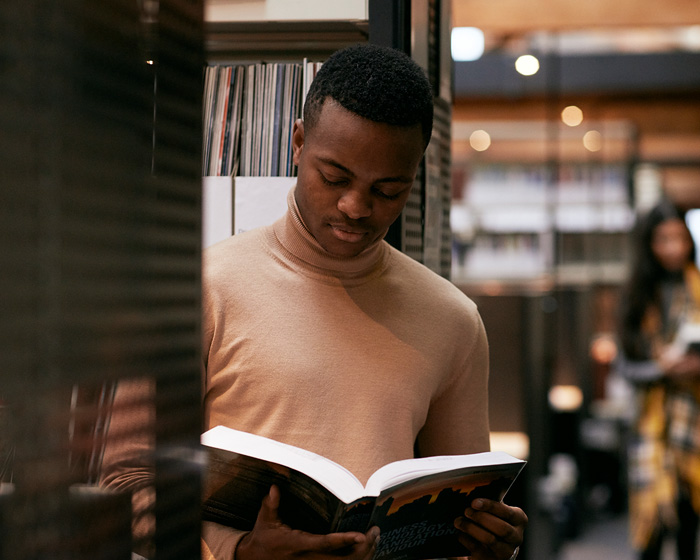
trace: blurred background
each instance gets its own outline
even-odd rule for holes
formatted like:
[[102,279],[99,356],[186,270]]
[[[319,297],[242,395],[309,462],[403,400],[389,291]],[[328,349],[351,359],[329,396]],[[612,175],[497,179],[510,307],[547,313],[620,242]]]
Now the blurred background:
[[[492,365],[491,409],[495,445],[528,445],[531,467],[544,476],[529,490],[537,495],[530,542],[551,543],[549,551],[536,546],[542,554],[562,558],[636,557],[626,543],[626,440],[633,407],[631,390],[610,368],[618,352],[616,337],[622,288],[629,272],[631,231],[635,218],[665,195],[685,209],[696,240],[700,239],[696,209],[700,204],[700,30],[696,8],[684,2],[540,2],[457,0],[453,1],[454,98],[452,128],[452,280],[478,302],[490,336]],[[512,371],[521,371],[521,384],[513,384]]]

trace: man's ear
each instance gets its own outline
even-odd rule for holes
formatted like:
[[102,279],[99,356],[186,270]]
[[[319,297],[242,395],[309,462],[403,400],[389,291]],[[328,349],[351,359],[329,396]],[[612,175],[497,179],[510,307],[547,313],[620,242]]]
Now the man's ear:
[[302,119],[297,119],[294,123],[293,127],[292,136],[293,160],[294,165],[298,165],[300,156],[303,148],[304,142],[304,123]]

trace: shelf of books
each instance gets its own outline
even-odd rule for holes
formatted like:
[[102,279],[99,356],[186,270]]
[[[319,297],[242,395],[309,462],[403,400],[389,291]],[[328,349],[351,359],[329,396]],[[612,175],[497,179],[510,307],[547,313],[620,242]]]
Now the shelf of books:
[[209,0],[205,12],[205,35],[207,62],[204,72],[202,157],[203,193],[203,247],[257,226],[269,224],[285,212],[287,193],[294,183],[296,171],[292,161],[291,139],[293,123],[302,116],[303,100],[322,60],[343,46],[368,40],[367,1],[335,3],[306,0],[294,3],[294,10],[287,1],[265,0],[243,3],[226,0]]
[[626,275],[627,234],[634,220],[634,214],[629,202],[627,165],[623,163],[566,163],[553,167],[547,164],[491,162],[479,164],[472,164],[460,198],[453,201],[451,216],[453,243],[452,276],[457,283],[472,284],[492,280],[515,283],[526,283],[544,280],[558,284],[597,282],[620,282]]
[[301,115],[304,97],[321,63],[305,60],[299,63],[263,62],[244,64],[218,64],[205,67],[203,122],[203,176],[292,176],[294,172],[291,141],[293,124]]

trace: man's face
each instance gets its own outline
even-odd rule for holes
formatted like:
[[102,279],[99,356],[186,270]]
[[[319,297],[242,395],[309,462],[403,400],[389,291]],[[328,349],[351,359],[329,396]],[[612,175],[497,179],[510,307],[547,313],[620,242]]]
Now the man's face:
[[384,237],[389,227],[400,214],[408,198],[424,149],[420,125],[401,127],[371,121],[360,117],[329,99],[324,103],[315,127],[306,134],[302,121],[295,123],[293,138],[294,162],[298,167],[298,177],[295,195],[301,216],[310,232],[324,249],[335,256],[346,257],[356,256],[374,242]]

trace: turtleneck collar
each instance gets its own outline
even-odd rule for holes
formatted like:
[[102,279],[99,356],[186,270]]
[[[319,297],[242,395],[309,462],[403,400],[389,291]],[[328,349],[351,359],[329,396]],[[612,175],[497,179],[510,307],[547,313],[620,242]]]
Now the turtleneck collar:
[[289,191],[287,196],[288,212],[272,225],[273,240],[280,250],[281,257],[300,268],[302,272],[314,275],[337,278],[345,281],[352,280],[361,282],[383,271],[386,266],[390,253],[388,243],[380,240],[366,248],[363,252],[354,257],[338,257],[330,254],[319,244],[306,227],[299,211],[294,194],[296,186]]

